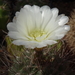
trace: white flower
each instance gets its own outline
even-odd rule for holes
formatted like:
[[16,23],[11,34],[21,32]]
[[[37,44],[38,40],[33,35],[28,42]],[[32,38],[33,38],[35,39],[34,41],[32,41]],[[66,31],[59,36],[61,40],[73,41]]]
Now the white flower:
[[70,26],[68,25],[64,25],[68,22],[69,18],[63,14],[62,14],[58,16],[58,14],[59,10],[56,8],[50,9],[50,7],[46,6],[44,6],[40,7],[35,5],[31,6],[30,5],[26,5],[22,8],[21,8],[20,12],[17,12],[13,20],[13,22],[8,23],[7,27],[9,31],[8,34],[9,37],[15,40],[12,42],[17,45],[23,45],[27,48],[33,48],[31,49],[37,48],[46,47],[44,46],[51,45],[57,43],[56,39],[57,40],[58,40],[64,37],[66,33],[70,30]]

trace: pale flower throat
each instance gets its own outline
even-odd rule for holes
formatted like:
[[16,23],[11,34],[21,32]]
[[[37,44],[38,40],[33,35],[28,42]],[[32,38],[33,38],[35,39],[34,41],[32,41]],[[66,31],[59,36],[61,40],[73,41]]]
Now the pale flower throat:
[[38,30],[34,29],[36,30],[32,30],[29,35],[31,37],[32,37],[34,41],[38,41],[39,42],[45,39],[45,36],[43,36],[47,34],[46,33],[45,31]]

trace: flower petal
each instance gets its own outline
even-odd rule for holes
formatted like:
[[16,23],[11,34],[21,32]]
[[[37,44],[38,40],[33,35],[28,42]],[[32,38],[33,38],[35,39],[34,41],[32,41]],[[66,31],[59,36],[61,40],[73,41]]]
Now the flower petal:
[[[40,26],[42,22],[42,16],[40,11],[40,7],[36,5],[34,5],[31,7],[27,5],[23,7],[26,8],[30,9],[27,13],[26,15],[28,17],[29,20],[28,21],[27,23],[30,23],[30,24],[27,24],[27,26],[29,26],[28,28],[30,28],[30,24],[32,24],[32,26],[31,27],[33,27],[34,26],[35,28],[40,29]],[[32,21],[32,23],[29,22],[29,21]],[[30,16],[32,17],[30,18]],[[34,24],[32,24],[33,22]],[[29,19],[30,18],[30,19]]]
[[17,40],[14,40],[12,43],[16,45],[23,45],[27,48],[31,48],[31,49],[44,47],[48,45],[51,45],[57,43],[56,41],[50,40],[46,40],[42,42],[30,41]]
[[37,45],[37,48],[46,47],[44,46],[51,45],[57,43],[56,41],[52,40],[45,40],[41,42]]
[[52,32],[58,28],[59,27],[58,22],[54,22],[56,21],[52,22],[49,22],[45,28],[44,30],[48,33],[46,34],[48,34]]
[[56,19],[58,15],[59,11],[57,8],[53,8],[52,11],[52,15],[53,13],[52,19]]
[[69,18],[66,16],[62,16],[60,19],[58,24],[61,26],[65,24],[69,21]]
[[49,30],[49,33],[55,30],[59,25],[58,26],[58,21],[56,21],[57,15],[58,17],[58,12],[59,12],[57,8],[54,8],[50,11],[52,11],[52,15],[53,14],[51,19],[47,25],[46,24],[45,31],[47,31],[48,32]]
[[7,29],[10,31],[16,31],[16,27],[15,23],[10,22],[10,23],[7,24]]
[[38,42],[34,41],[30,41],[18,40],[14,40],[12,43],[16,45],[24,45],[26,47],[24,48],[29,48],[33,49],[36,48],[37,44],[38,46]]
[[38,13],[40,11],[40,7],[36,5],[33,5],[32,8],[34,12]]
[[50,36],[46,39],[48,39],[57,40],[63,38],[68,31],[70,30],[70,26],[69,25],[65,25],[62,27],[60,27],[55,30],[55,31],[48,35]]
[[8,34],[8,36],[14,39],[22,39],[27,40],[29,39],[23,36],[19,33],[18,32],[14,32],[10,31]]
[[45,5],[46,6],[42,6],[41,9],[40,9],[43,21],[41,26],[42,30],[44,29],[50,20],[52,16],[52,11],[51,13],[50,7]]
[[56,21],[60,19],[61,17],[65,16],[65,14],[61,14],[57,16]]
[[[18,23],[20,28],[27,31],[28,33],[32,31],[30,30],[33,30],[35,27],[35,20],[34,22],[35,18],[33,17],[33,13],[28,10],[24,9],[21,9],[19,16],[17,18],[17,23]],[[18,25],[17,26],[18,28]]]
[[26,5],[22,8],[24,8],[28,10],[30,10],[32,7],[30,5]]
[[33,6],[32,6],[34,14],[33,12],[33,16],[35,20],[33,21],[35,21],[35,25],[37,29],[40,29],[42,22],[43,21],[42,16],[40,11],[40,7],[39,7],[35,5]]

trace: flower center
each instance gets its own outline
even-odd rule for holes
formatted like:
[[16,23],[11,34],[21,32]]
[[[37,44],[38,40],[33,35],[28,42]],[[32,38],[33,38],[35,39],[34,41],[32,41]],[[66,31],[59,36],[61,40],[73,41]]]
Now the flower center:
[[34,38],[32,39],[39,42],[43,40],[44,40],[44,36],[46,33],[46,32],[39,30],[34,30],[32,31],[31,31],[29,35],[30,35],[30,37]]

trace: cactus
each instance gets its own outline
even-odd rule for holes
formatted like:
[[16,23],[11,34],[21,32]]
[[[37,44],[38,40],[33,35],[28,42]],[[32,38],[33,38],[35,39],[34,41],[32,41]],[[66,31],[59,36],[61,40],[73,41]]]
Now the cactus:
[[[27,49],[21,46],[20,47],[15,45],[13,45],[15,46],[11,45],[12,40],[11,39],[7,37],[8,41],[10,39],[9,43],[8,44],[9,47],[8,48],[9,53],[11,53],[13,57],[12,59],[12,63],[10,68],[9,69],[9,75],[75,75],[74,68],[75,68],[74,65],[75,65],[74,62],[75,64],[74,57],[75,55],[73,53],[70,49],[69,46],[61,41],[58,41],[58,44],[52,45],[53,46],[48,46],[44,48],[40,48],[40,49],[37,48],[33,50],[31,49]],[[12,53],[13,51],[14,53],[14,54]]]

